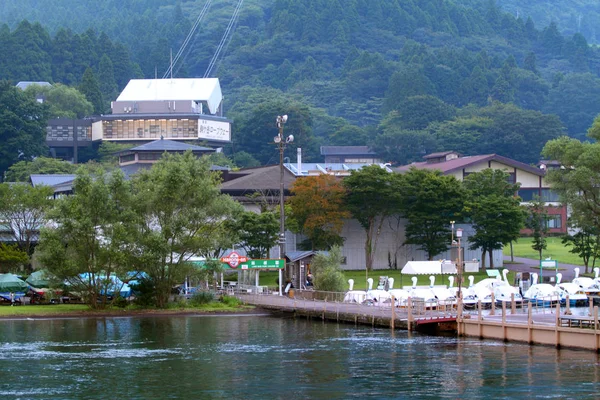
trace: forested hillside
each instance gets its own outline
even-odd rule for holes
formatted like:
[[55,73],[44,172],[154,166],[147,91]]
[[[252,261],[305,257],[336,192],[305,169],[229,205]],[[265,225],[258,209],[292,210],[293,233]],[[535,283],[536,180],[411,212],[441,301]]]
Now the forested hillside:
[[503,10],[510,12],[512,15],[529,16],[540,26],[547,26],[553,21],[557,22],[561,32],[565,35],[572,35],[578,32],[584,35],[589,42],[597,44],[600,43],[600,3],[596,0],[530,0],[526,1],[518,0],[502,0],[499,4]]
[[[559,24],[537,25],[525,14],[506,13],[492,0],[451,1],[441,0],[246,0],[232,35],[212,75],[221,79],[225,96],[225,113],[234,120],[234,144],[229,151],[246,151],[262,163],[276,162],[272,141],[275,116],[283,112],[291,115],[286,129],[298,138],[296,144],[303,147],[307,160],[319,159],[318,144],[372,145],[386,160],[401,163],[417,160],[426,152],[454,149],[465,154],[497,153],[531,163],[538,161],[543,143],[564,133],[581,138],[600,111],[600,53],[579,33],[562,36]],[[91,66],[107,104],[131,77],[162,75],[169,65],[169,50],[177,51],[206,1],[142,0],[124,2],[113,0],[4,0],[0,13],[0,21],[7,24],[0,29],[0,78],[12,80],[45,80],[78,86],[87,66]],[[203,76],[238,0],[215,0],[175,70],[177,77]]]

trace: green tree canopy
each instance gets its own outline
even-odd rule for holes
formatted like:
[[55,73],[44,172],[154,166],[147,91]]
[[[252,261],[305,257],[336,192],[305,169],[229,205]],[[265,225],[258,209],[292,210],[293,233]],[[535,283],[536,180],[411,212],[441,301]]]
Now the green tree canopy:
[[[140,252],[136,260],[140,267],[149,275],[155,286],[157,295],[156,304],[160,307],[166,307],[172,286],[183,280],[192,268],[188,261],[192,256],[210,253],[217,247],[213,239],[217,237],[225,239],[222,234],[226,221],[241,212],[241,205],[226,195],[222,195],[219,190],[220,174],[209,171],[210,165],[206,158],[198,159],[189,151],[184,154],[166,155],[149,170],[140,171],[133,179],[134,207],[136,218],[137,242]],[[220,247],[225,247],[223,242]]]
[[78,119],[92,115],[94,109],[92,104],[87,100],[85,95],[73,87],[66,86],[61,84],[56,84],[52,86],[29,85],[24,92],[34,99],[39,95],[44,96],[44,104],[48,105],[49,114],[49,118],[63,118]]
[[246,250],[246,254],[253,259],[260,259],[269,258],[269,250],[276,245],[279,234],[279,218],[276,213],[267,211],[260,213],[249,211],[244,211],[235,215],[235,219],[231,224],[228,229],[237,239],[237,244]]
[[519,185],[508,183],[508,174],[500,170],[488,169],[468,175],[463,183],[467,193],[464,206],[464,215],[470,219],[476,232],[468,238],[472,250],[482,248],[482,260],[485,266],[485,254],[489,255],[489,266],[493,269],[493,251],[500,249],[505,245],[517,239],[520,235],[520,231],[524,226],[526,214],[520,205],[520,200],[516,195]]
[[47,149],[45,143],[47,116],[47,108],[40,104],[6,81],[0,81],[0,174],[4,175],[9,166],[20,160],[28,160],[46,153]]
[[440,171],[411,168],[408,172],[403,175],[403,184],[400,191],[401,195],[401,213],[407,220],[405,232],[405,243],[416,245],[422,250],[426,252],[429,260],[448,249],[450,233],[450,221],[458,218],[462,210],[464,202],[464,193],[460,182],[452,176],[445,176]]
[[29,182],[31,174],[71,174],[75,173],[77,166],[65,161],[47,157],[38,157],[30,161],[20,161],[10,166],[5,175],[5,181],[10,182]]
[[130,183],[125,180],[121,170],[107,175],[96,169],[93,176],[84,166],[78,170],[74,186],[74,195],[56,199],[54,208],[48,215],[54,224],[42,230],[40,242],[40,260],[50,273],[62,280],[69,282],[69,290],[80,293],[92,308],[104,308],[107,304],[106,293],[121,290],[113,287],[112,277],[124,278],[127,272],[137,270],[137,265],[132,262],[132,257],[140,249],[132,245],[132,240],[135,236],[133,231],[135,217],[132,211],[132,197]]
[[378,241],[383,223],[387,217],[398,211],[398,197],[401,190],[400,183],[402,179],[402,175],[390,173],[377,165],[371,165],[356,171],[352,171],[350,176],[344,179],[343,183],[347,191],[345,201],[346,206],[352,215],[360,224],[365,231],[366,236],[365,243],[365,263],[368,272],[372,269]]

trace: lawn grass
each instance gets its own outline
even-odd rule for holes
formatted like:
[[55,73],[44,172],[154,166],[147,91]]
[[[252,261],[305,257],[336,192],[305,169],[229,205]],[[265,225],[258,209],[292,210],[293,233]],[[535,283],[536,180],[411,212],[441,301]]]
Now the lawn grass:
[[[364,270],[348,270],[344,271],[346,286],[346,291],[348,288],[348,279],[354,279],[354,290],[366,290],[367,286],[366,282],[368,277],[373,278],[373,288],[376,288],[380,276],[394,277],[394,288],[400,288],[412,285],[411,279],[413,275],[405,275],[400,273],[400,270],[383,269],[371,271],[367,275]],[[259,276],[259,285],[271,287],[274,291],[276,287],[277,272],[261,272]],[[477,273],[465,273],[464,283],[468,286],[468,276],[473,274],[476,283],[483,279],[488,278],[487,273],[482,270]],[[448,278],[449,274],[436,275],[435,285],[449,285]],[[418,278],[417,285],[422,286],[430,284],[429,275],[414,275]],[[514,272],[509,272],[508,276],[509,282],[513,282]],[[456,274],[452,274],[455,278],[454,286],[457,286]]]
[[67,304],[45,305],[24,305],[16,306],[4,305],[0,306],[0,318],[7,318],[14,317],[18,318],[30,316],[43,317],[48,317],[69,315],[76,316],[89,316],[91,317],[100,315],[105,316],[132,315],[147,314],[149,315],[158,313],[163,314],[187,312],[193,313],[196,312],[208,313],[219,312],[225,312],[229,313],[238,311],[243,312],[255,308],[251,306],[231,306],[217,301],[196,307],[179,306],[174,302],[171,307],[165,309],[143,308],[133,305],[123,308],[111,308],[95,310],[84,304]]
[[[573,247],[565,247],[562,243],[560,237],[546,237],[547,249],[543,251],[542,256],[544,259],[549,257],[553,260],[557,260],[559,264],[566,264],[583,265],[582,260],[575,254],[568,252]],[[531,248],[533,238],[529,237],[522,237],[515,243],[513,243],[513,253],[515,257],[521,257],[535,259],[539,259],[539,253]],[[510,255],[510,246],[505,246],[503,252],[504,255]]]
[[71,313],[76,314],[91,311],[89,306],[82,304],[57,304],[53,305],[24,305],[16,306],[4,305],[0,306],[0,317],[14,316],[17,317],[31,315],[45,315],[49,316],[63,314],[69,314]]

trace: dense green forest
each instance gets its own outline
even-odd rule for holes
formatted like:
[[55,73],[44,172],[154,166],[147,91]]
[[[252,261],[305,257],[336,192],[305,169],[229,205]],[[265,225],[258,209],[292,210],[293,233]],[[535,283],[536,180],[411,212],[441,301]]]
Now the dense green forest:
[[553,21],[557,22],[560,27],[561,32],[565,35],[572,35],[578,32],[584,35],[589,42],[597,44],[600,43],[600,3],[596,0],[563,0],[557,1],[535,0],[524,1],[520,0],[502,0],[501,5],[502,9],[507,11],[516,16],[519,15],[531,16],[536,23],[541,26],[547,26]]
[[[600,51],[580,33],[573,33],[554,22],[540,25],[526,15],[525,8],[517,15],[509,9],[511,2],[502,2],[502,8],[493,0],[378,0],[246,0],[231,36],[211,76],[220,77],[225,97],[225,112],[234,122],[234,144],[228,151],[249,153],[261,163],[276,162],[276,153],[270,142],[275,133],[274,116],[284,112],[291,116],[285,129],[294,134],[308,161],[320,159],[318,146],[325,144],[354,145],[369,144],[387,160],[400,164],[417,160],[426,152],[454,149],[464,154],[496,153],[534,164],[545,142],[564,133],[581,139],[600,110]],[[202,0],[139,0],[124,2],[113,0],[4,0],[0,12],[0,78],[11,80],[46,80],[78,87],[88,96],[95,84],[103,97],[104,111],[129,78],[162,76],[168,67],[170,50],[177,51],[206,2]],[[203,76],[238,1],[234,0],[215,0],[174,71],[177,77]],[[532,13],[548,2],[532,1]]]

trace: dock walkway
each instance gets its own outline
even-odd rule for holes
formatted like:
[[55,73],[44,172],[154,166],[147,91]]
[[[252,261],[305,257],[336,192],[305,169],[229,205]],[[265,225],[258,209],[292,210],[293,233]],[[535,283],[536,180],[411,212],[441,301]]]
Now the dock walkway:
[[370,305],[341,302],[339,294],[319,294],[311,291],[297,292],[294,298],[274,294],[254,293],[237,293],[236,296],[246,303],[276,312],[286,313],[298,317],[368,325],[396,329],[436,331],[456,331],[459,336],[474,337],[549,345],[560,347],[584,348],[600,352],[600,325],[598,319],[598,306],[590,306],[589,310],[580,315],[572,315],[569,309],[536,307],[532,305],[518,307],[512,306],[494,307],[490,310],[484,310],[480,307],[468,309],[449,307],[441,307],[437,309],[425,308],[416,301],[409,300],[408,307],[391,307],[390,302],[379,305]]

